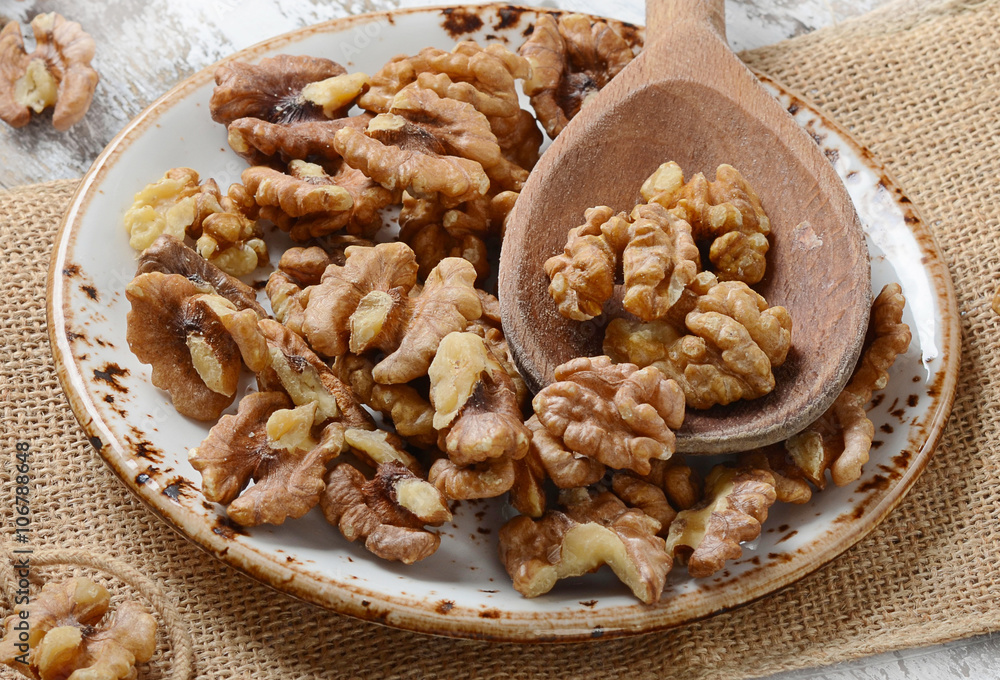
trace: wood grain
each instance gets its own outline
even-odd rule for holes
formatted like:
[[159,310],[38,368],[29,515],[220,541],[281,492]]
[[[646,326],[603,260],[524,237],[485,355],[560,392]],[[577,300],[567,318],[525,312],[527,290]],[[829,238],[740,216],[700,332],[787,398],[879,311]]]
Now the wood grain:
[[[658,37],[567,127],[544,155],[525,186],[509,224],[501,256],[499,280],[504,329],[522,373],[535,390],[551,382],[554,368],[573,357],[600,354],[604,327],[614,310],[585,324],[560,317],[547,290],[549,281],[542,267],[546,259],[562,250],[569,229],[581,223],[584,210],[597,204],[628,211],[639,199],[638,190],[645,178],[664,161],[675,160],[689,174],[704,172],[711,177],[719,163],[733,164],[757,190],[773,224],[767,276],[757,288],[772,305],[785,305],[793,319],[793,350],[785,364],[775,371],[777,387],[765,398],[689,413],[678,437],[678,450],[701,453],[744,450],[786,438],[817,418],[843,388],[858,357],[867,324],[871,298],[869,260],[861,226],[845,188],[820,150],[732,53],[719,32],[722,0],[664,0],[654,3],[647,34]],[[822,246],[807,249],[796,239],[795,227],[806,220]]]

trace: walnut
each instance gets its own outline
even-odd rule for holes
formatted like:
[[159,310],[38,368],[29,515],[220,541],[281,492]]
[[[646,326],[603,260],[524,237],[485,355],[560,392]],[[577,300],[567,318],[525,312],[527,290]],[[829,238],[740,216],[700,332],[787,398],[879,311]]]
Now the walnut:
[[80,121],[89,109],[99,77],[96,71],[90,65],[95,53],[95,42],[81,27],[79,23],[68,21],[57,13],[37,14],[30,23],[37,47],[29,55],[25,50],[20,27],[18,22],[10,21],[0,33],[0,118],[14,127],[21,127],[29,123],[31,112],[40,113],[47,107],[54,106],[52,124],[56,130],[65,131]]
[[[350,166],[358,169],[390,191],[407,191],[417,197],[436,200],[449,207],[486,194],[490,187],[490,179],[481,163],[455,153],[485,153],[495,151],[496,157],[505,161],[484,117],[468,104],[438,98],[436,109],[426,112],[429,117],[427,125],[418,124],[398,113],[380,114],[373,118],[364,132],[348,127],[337,132],[334,138],[334,148]],[[434,134],[443,127],[451,136],[440,138]],[[456,132],[468,128],[467,141]],[[435,95],[429,91],[422,91],[426,100]],[[447,143],[462,143],[456,149]],[[418,118],[415,111],[410,117]]]
[[755,285],[763,278],[766,270],[765,256],[769,248],[770,224],[756,193],[735,168],[725,164],[717,166],[715,182],[709,183],[701,172],[685,183],[681,168],[673,161],[660,166],[644,183],[641,192],[646,201],[659,204],[691,224],[695,240],[711,242],[709,257],[720,280],[733,280]]
[[373,467],[392,462],[401,464],[414,474],[420,476],[424,475],[423,469],[418,460],[405,450],[399,437],[383,430],[368,430],[356,428],[349,428],[345,433],[345,442],[360,458]]
[[440,458],[433,463],[428,474],[428,481],[432,483],[450,499],[462,500],[498,497],[511,489],[515,480],[515,462],[508,455],[467,466],[459,466],[448,458]]
[[690,575],[697,578],[708,576],[722,569],[727,560],[739,558],[742,554],[740,543],[758,538],[769,508],[775,501],[774,479],[769,472],[755,469],[739,469],[718,465],[706,477],[706,498],[696,506],[678,513],[671,525],[666,542],[666,552],[681,562],[686,561]]
[[346,427],[372,430],[376,428],[370,414],[359,404],[353,393],[311,349],[302,338],[281,324],[271,319],[258,320],[258,325],[267,342],[271,366],[256,375],[262,391],[284,391],[298,407],[314,402],[318,403],[315,415],[317,425],[335,418]]
[[639,204],[626,220],[623,214],[615,215],[605,205],[586,211],[584,225],[571,230],[563,253],[546,260],[545,269],[551,280],[549,290],[562,315],[577,320],[588,320],[602,313],[603,305],[613,294],[617,265],[621,257],[625,290],[623,304],[626,310],[644,320],[664,319],[681,298],[687,286],[693,282],[699,270],[699,252],[692,239],[690,225],[656,204]]
[[373,375],[374,361],[362,356],[347,354],[337,357],[332,369],[342,381],[350,386],[354,393],[362,403],[390,418],[396,433],[413,445],[423,448],[436,448],[438,436],[433,426],[434,409],[425,390],[422,392],[409,384],[383,385],[375,382]]
[[323,161],[334,161],[340,158],[333,146],[333,139],[337,131],[346,126],[364,130],[373,116],[367,113],[333,120],[307,120],[285,123],[273,123],[255,118],[238,118],[227,126],[227,139],[230,147],[250,164],[271,166],[297,159],[311,159]]
[[534,167],[540,157],[540,149],[544,136],[534,116],[528,111],[521,109],[514,116],[508,117],[488,116],[491,128],[505,157],[512,162],[529,171]]
[[262,231],[258,223],[241,212],[234,202],[227,197],[220,197],[220,211],[208,215],[201,221],[201,233],[196,242],[196,250],[204,258],[232,276],[243,276],[268,263],[269,255]]
[[539,519],[544,514],[547,504],[547,496],[545,484],[546,476],[545,470],[538,459],[530,453],[523,458],[514,462],[514,480],[509,493],[509,500],[512,506],[522,515]]
[[151,246],[142,252],[138,260],[137,275],[147,273],[158,272],[166,274],[178,274],[188,279],[200,290],[216,293],[230,301],[239,310],[250,309],[261,318],[269,316],[256,300],[256,291],[236,278],[226,273],[203,258],[177,238],[166,233],[155,240]]
[[885,286],[873,302],[868,337],[860,359],[848,384],[823,416],[803,431],[786,441],[785,447],[795,462],[803,471],[807,479],[821,489],[825,487],[825,470],[830,469],[832,479],[837,486],[843,486],[859,479],[863,465],[867,462],[874,434],[874,425],[867,416],[866,407],[874,390],[884,389],[888,382],[888,370],[899,355],[905,353],[911,340],[910,329],[902,320],[905,303],[899,284],[893,283]]
[[628,506],[639,510],[656,520],[661,525],[657,534],[665,538],[668,533],[670,525],[677,515],[677,511],[671,506],[664,491],[659,486],[640,478],[633,473],[625,471],[617,471],[612,475],[611,484],[613,493]]
[[[223,416],[200,445],[189,451],[189,462],[202,476],[202,490],[207,500],[227,505],[227,513],[232,520],[244,526],[257,526],[263,524],[282,524],[287,518],[300,518],[319,502],[327,462],[338,456],[345,445],[343,427],[338,424],[327,425],[318,441],[314,436],[317,401],[293,409],[291,400],[281,392],[255,392],[241,399],[236,415]],[[251,479],[255,484],[246,488]]]
[[[0,642],[0,662],[10,666],[28,677],[44,680],[99,678],[111,680],[136,678],[135,664],[150,661],[156,647],[156,620],[134,601],[123,601],[109,618],[110,595],[104,587],[81,576],[46,583],[29,604],[18,605],[4,623],[6,629],[4,638]],[[20,662],[25,656],[28,664]]]
[[434,487],[397,463],[390,462],[379,465],[373,479],[367,481],[360,471],[348,464],[339,464],[326,476],[326,486],[320,504],[326,519],[338,528],[348,541],[364,539],[366,548],[374,554],[384,559],[411,564],[432,555],[440,544],[440,536],[427,530],[425,526],[438,526],[453,519],[443,495]]
[[513,382],[505,369],[487,347],[484,340],[474,333],[454,332],[442,338],[428,372],[430,383],[430,399],[435,409],[433,425],[440,432],[438,445],[456,465],[464,466],[506,456],[516,460],[527,454],[530,434],[524,425]]
[[330,119],[337,119],[343,117],[344,113],[354,106],[360,96],[369,88],[369,77],[360,71],[352,74],[343,74],[320,81],[312,82],[304,86],[301,93],[303,99],[310,103],[321,107],[324,115]]
[[215,420],[234,399],[241,365],[239,347],[216,314],[206,305],[197,303],[196,297],[207,291],[180,275],[155,272],[138,275],[126,288],[126,295],[132,307],[127,317],[127,341],[131,350],[142,363],[150,364],[152,368],[151,382],[169,393],[174,406],[181,414],[200,420]]
[[555,381],[535,395],[533,406],[538,419],[550,434],[559,438],[567,449],[616,469],[630,469],[642,474],[650,472],[650,459],[668,459],[674,452],[675,438],[673,431],[682,426],[684,415],[684,398],[680,387],[653,367],[641,369],[631,364],[613,364],[608,357],[577,358],[557,367],[554,372]]
[[346,74],[346,70],[338,64],[327,59],[304,56],[279,55],[273,58],[266,58],[255,64],[233,61],[219,66],[215,73],[216,86],[210,101],[210,112],[213,120],[227,126],[237,119],[250,117],[273,123],[289,123],[304,120],[319,120],[325,118],[322,104],[311,103],[302,93],[309,84]]
[[664,540],[655,534],[661,528],[659,522],[640,511],[630,509],[611,493],[591,493],[583,488],[560,495],[566,511],[549,511],[538,521],[522,515],[515,517],[502,527],[499,534],[499,548],[500,558],[513,581],[514,588],[527,597],[536,597],[550,591],[558,580],[590,573],[607,564],[640,601],[650,605],[659,599],[673,561],[664,548]]
[[371,89],[361,97],[358,103],[364,109],[379,113],[388,112],[395,94],[415,81],[420,87],[433,90],[440,96],[471,104],[484,115],[504,118],[516,116],[520,109],[515,84],[515,78],[525,78],[528,73],[528,63],[501,45],[493,44],[483,48],[470,40],[457,44],[451,52],[428,47],[412,57],[400,56],[391,60],[371,78]]
[[382,227],[381,209],[393,201],[392,193],[372,182],[357,170],[344,166],[333,175],[329,175],[322,166],[294,159],[289,164],[287,173],[262,166],[255,166],[244,171],[242,178],[249,191],[253,192],[256,201],[261,207],[261,217],[273,221],[281,230],[289,232],[293,240],[304,241],[343,230],[350,234],[371,236]]
[[330,256],[323,248],[316,246],[308,247],[292,247],[283,252],[278,265],[278,270],[285,274],[298,286],[306,287],[320,283],[324,271],[333,262]]
[[485,278],[490,268],[486,245],[483,238],[489,227],[485,197],[474,199],[453,208],[447,208],[436,201],[416,198],[404,191],[403,205],[398,218],[400,228],[399,239],[411,247],[419,264],[419,276],[423,278],[446,257],[457,257],[467,260],[474,266],[479,280]]
[[475,272],[468,262],[455,258],[447,258],[431,271],[424,286],[417,295],[411,295],[416,279],[417,267],[412,250],[404,244],[394,243],[367,248],[351,247],[346,250],[347,260],[343,267],[332,265],[327,269],[322,282],[312,290],[306,310],[304,331],[312,346],[320,353],[334,357],[350,352],[356,354],[375,348],[388,354],[373,368],[374,379],[381,384],[405,383],[425,375],[441,339],[450,332],[463,330],[468,322],[481,316],[481,305],[473,287]]
[[[259,318],[253,310],[237,310],[234,304],[215,293],[194,295],[185,303],[188,317],[195,319],[208,319],[220,323],[236,344],[245,365],[253,372],[262,371],[271,363],[266,341],[258,326]],[[191,349],[196,368],[204,380],[209,370],[201,368],[195,350],[196,345],[189,335],[188,344]],[[206,379],[207,385],[212,383]]]
[[742,463],[753,468],[770,472],[774,479],[776,498],[778,502],[797,504],[808,503],[812,497],[812,490],[806,479],[805,471],[794,462],[781,444],[775,444],[764,448],[739,454],[739,458]]
[[532,434],[529,451],[527,458],[534,462],[557,487],[565,489],[588,486],[595,484],[602,479],[606,471],[604,464],[592,458],[575,454],[564,446],[559,438],[550,434],[540,422],[537,415],[533,415],[525,424]]
[[133,203],[124,214],[124,224],[129,236],[130,246],[139,251],[149,248],[160,235],[167,234],[182,241],[188,233],[200,233],[203,220],[211,214],[222,211],[218,187],[212,180],[199,185],[199,174],[192,169],[180,167],[167,171],[161,179],[148,185],[135,195]]
[[531,74],[523,83],[524,93],[529,96],[537,115],[550,137],[555,138],[587,102],[633,59],[633,52],[627,42],[605,23],[580,14],[563,15],[557,21],[552,15],[541,14],[536,20],[532,34],[518,51],[531,65]]
[[298,335],[303,335],[302,325],[311,287],[319,283],[324,270],[331,263],[331,259],[324,249],[317,246],[306,248],[293,247],[284,252],[279,262],[278,269],[269,276],[265,289],[276,319]]
[[775,388],[772,369],[784,363],[791,341],[791,318],[783,307],[768,307],[765,299],[741,282],[724,282],[713,286],[703,295],[697,297],[695,308],[685,316],[686,334],[666,321],[636,322],[621,318],[613,320],[605,330],[604,351],[615,360],[655,367],[681,385],[689,407],[703,409],[718,404],[728,404],[739,399],[753,399],[769,393]]
[[476,291],[483,309],[483,316],[471,322],[466,327],[466,332],[474,333],[482,338],[487,348],[502,366],[513,383],[517,406],[524,408],[530,393],[527,386],[519,372],[503,332],[499,312],[499,302],[496,297],[477,288]]
[[653,484],[663,490],[672,507],[681,510],[689,509],[702,499],[703,491],[703,481],[697,470],[689,466],[681,456],[675,456],[666,461],[656,460],[651,461],[651,469],[648,474],[642,475],[642,479]]

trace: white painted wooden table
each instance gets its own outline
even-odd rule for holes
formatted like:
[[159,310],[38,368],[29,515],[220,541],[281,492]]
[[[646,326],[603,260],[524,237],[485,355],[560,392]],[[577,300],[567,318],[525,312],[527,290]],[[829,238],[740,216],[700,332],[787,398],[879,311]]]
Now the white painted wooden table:
[[[271,36],[312,23],[366,11],[432,4],[409,0],[332,0],[328,2],[265,0],[0,0],[0,26],[10,20],[19,20],[26,29],[28,20],[39,12],[55,11],[82,24],[98,43],[95,66],[102,75],[93,106],[84,120],[67,133],[56,132],[44,117],[17,131],[0,123],[0,189],[30,183],[81,176],[101,150],[130,119],[179,80],[229,54]],[[950,680],[954,678],[1000,680],[1000,638],[986,636],[935,647],[887,654],[833,667],[781,674],[771,680]],[[727,0],[727,29],[731,45],[738,50],[761,46],[847,19],[885,4],[888,0]],[[533,4],[612,16],[632,23],[643,23],[644,2],[638,0],[540,0]]]

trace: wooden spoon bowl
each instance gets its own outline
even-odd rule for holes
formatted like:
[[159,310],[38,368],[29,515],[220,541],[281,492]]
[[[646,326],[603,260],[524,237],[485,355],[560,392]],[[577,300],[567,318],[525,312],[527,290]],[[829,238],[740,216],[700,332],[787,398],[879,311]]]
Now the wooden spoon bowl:
[[513,355],[529,386],[536,391],[552,381],[554,367],[574,357],[601,355],[605,325],[622,311],[613,302],[592,322],[576,322],[559,315],[550,296],[543,262],[563,249],[569,229],[582,224],[584,210],[597,204],[628,211],[640,200],[639,186],[663,161],[678,161],[687,177],[702,171],[711,180],[718,164],[733,164],[758,192],[772,227],[765,279],[755,287],[772,306],[783,305],[793,318],[792,349],[786,362],[775,371],[776,388],[766,397],[700,411],[689,409],[677,441],[679,452],[708,453],[742,451],[786,439],[819,417],[843,389],[857,361],[867,327],[871,301],[870,262],[862,228],[847,191],[821,150],[730,50],[724,38],[723,0],[648,0],[645,50],[586,106],[546,151],[525,185],[508,224],[500,258],[499,293],[504,330]]

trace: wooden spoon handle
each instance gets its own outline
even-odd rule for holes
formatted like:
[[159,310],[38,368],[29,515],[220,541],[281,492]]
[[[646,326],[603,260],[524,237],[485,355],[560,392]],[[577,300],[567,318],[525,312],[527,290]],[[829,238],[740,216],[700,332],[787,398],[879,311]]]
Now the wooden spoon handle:
[[716,31],[723,41],[726,42],[725,15],[725,0],[646,0],[646,44],[655,43],[658,37],[669,34],[674,26],[683,22],[695,22],[709,26]]

